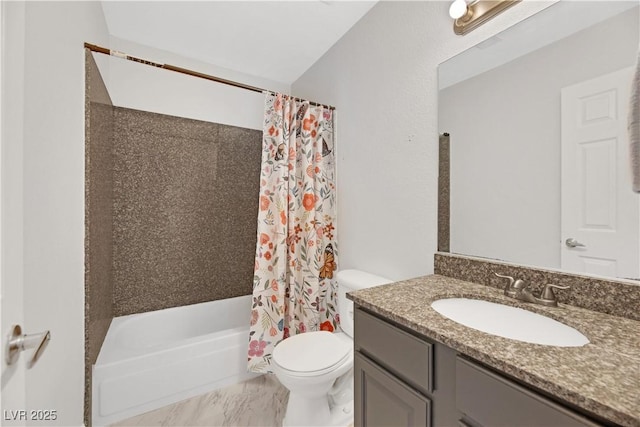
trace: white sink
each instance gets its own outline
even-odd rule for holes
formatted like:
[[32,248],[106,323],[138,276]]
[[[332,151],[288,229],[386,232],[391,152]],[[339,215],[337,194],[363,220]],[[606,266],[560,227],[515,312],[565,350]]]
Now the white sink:
[[572,327],[545,316],[515,307],[479,300],[464,298],[448,298],[434,301],[430,306],[435,310],[446,317],[468,327],[487,333],[515,340],[531,343],[553,346],[568,347],[578,347],[589,343],[588,338]]

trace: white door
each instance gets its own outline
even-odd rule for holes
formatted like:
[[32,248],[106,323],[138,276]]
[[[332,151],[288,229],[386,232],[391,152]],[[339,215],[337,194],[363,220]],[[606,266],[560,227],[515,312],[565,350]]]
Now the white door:
[[593,274],[610,277],[640,278],[640,197],[632,191],[629,165],[627,120],[633,68],[626,68],[619,71],[563,88],[561,92],[562,157],[561,188],[561,266],[563,270]]
[[0,407],[0,425],[23,425],[27,423],[26,392],[26,358],[23,353],[15,364],[8,365],[5,359],[5,347],[8,334],[13,324],[24,325],[23,283],[22,236],[22,181],[23,101],[24,15],[25,7],[23,2],[4,2],[0,3],[0,32],[2,43],[0,54],[0,140],[1,144],[0,157],[0,233],[1,240],[0,251],[0,340],[2,356]]

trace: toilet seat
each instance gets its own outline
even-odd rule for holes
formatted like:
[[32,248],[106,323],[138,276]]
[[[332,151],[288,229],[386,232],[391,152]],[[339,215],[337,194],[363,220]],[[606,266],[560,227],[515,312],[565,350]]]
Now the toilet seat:
[[275,347],[272,360],[283,371],[292,376],[319,376],[334,370],[352,356],[352,343],[339,338],[327,331],[314,331],[293,336],[281,342]]

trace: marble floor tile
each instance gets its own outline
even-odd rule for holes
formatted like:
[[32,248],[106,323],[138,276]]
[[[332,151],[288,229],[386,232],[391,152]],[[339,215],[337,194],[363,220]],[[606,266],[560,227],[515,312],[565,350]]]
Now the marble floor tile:
[[279,383],[275,376],[268,374],[250,380],[180,402],[143,414],[124,420],[112,425],[121,427],[160,426],[263,426],[267,427],[281,426],[288,399],[288,390]]

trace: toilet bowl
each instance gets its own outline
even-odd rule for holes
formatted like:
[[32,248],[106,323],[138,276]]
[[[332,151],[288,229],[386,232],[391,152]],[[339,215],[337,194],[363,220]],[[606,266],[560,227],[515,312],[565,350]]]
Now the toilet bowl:
[[338,307],[340,315],[342,332],[315,331],[296,335],[280,342],[274,349],[271,364],[273,372],[281,383],[290,391],[289,399],[283,426],[348,426],[353,420],[353,303],[346,298],[345,293],[392,282],[382,277],[355,270],[339,271],[337,276],[338,288]]
[[[352,410],[345,412],[336,405],[330,405],[328,395],[337,379],[346,374],[351,374],[353,363],[353,344],[351,339],[343,333],[334,334],[326,331],[315,331],[294,336],[277,345],[273,352],[272,368],[279,381],[290,391],[289,400],[283,426],[323,426],[349,424]],[[348,382],[343,382],[343,388],[349,387]],[[352,399],[342,403],[344,405],[352,403]]]

